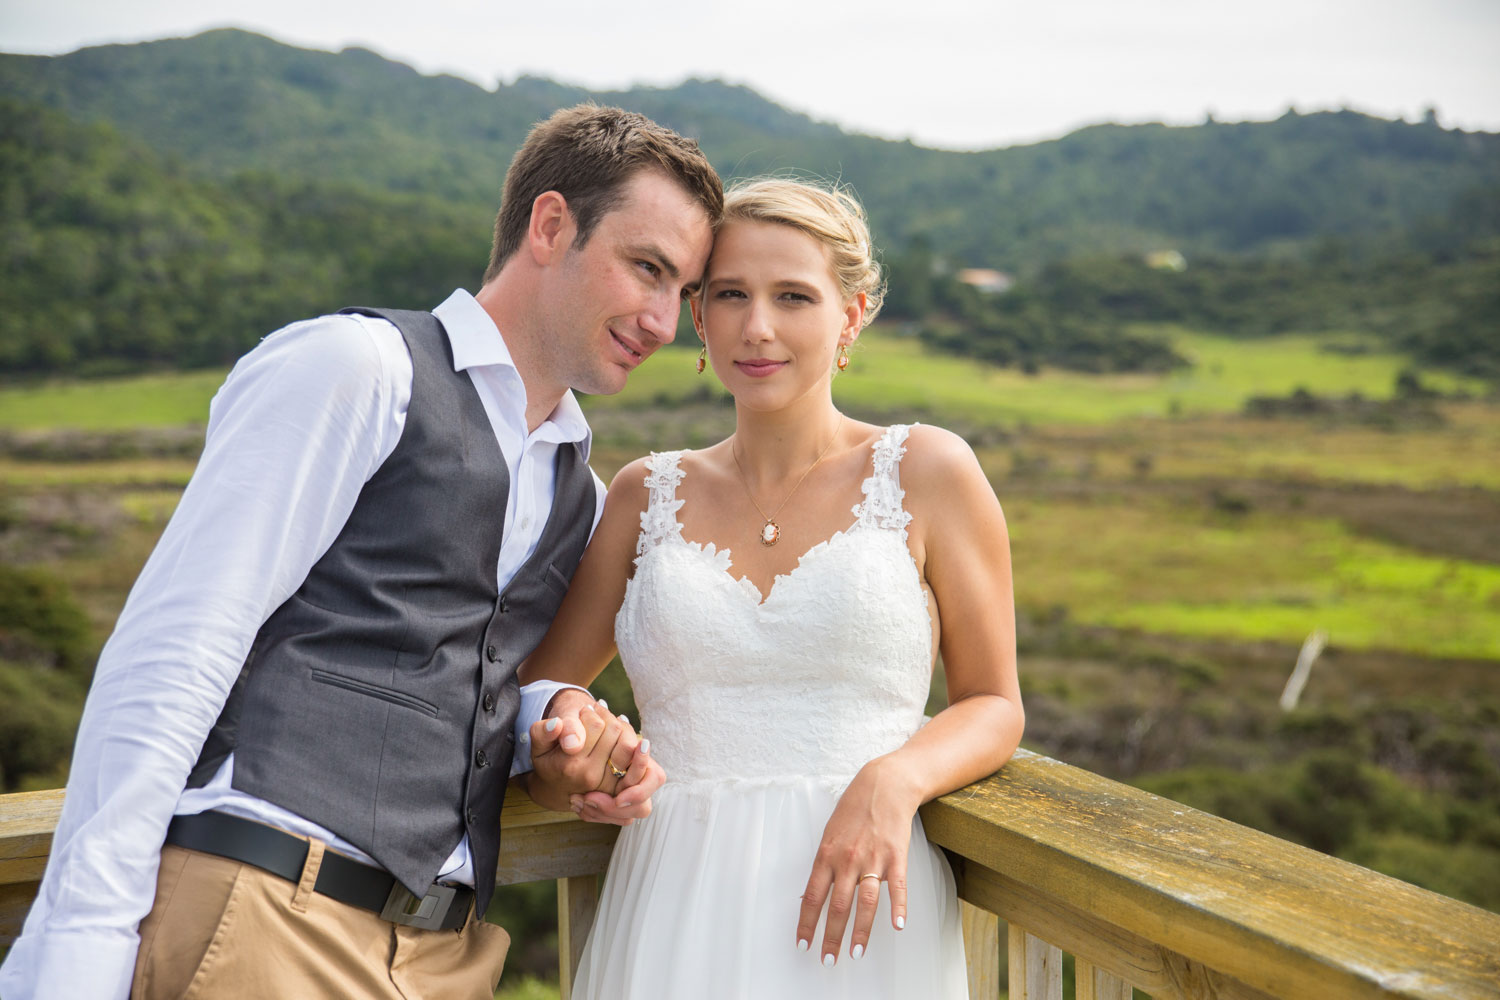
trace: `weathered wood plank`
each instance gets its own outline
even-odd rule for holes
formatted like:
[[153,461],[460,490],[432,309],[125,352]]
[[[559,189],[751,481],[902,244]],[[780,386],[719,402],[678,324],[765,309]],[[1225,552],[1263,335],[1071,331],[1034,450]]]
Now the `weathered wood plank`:
[[1033,934],[1163,1000],[1184,997],[1179,983],[1194,978],[1211,986],[1217,1000],[1270,1000],[1268,995],[1226,975],[1209,970],[1157,944],[1114,925],[1099,914],[1082,911],[1047,894],[962,858],[953,863],[960,897],[992,911],[1012,924],[1026,927]]
[[496,882],[500,885],[601,873],[606,868],[618,831],[617,827],[604,824],[587,824],[575,819],[572,825],[546,825],[516,828],[503,826]]
[[[63,790],[57,789],[0,796],[0,856],[0,885],[14,882],[35,881],[41,872],[33,866],[38,860],[44,868],[63,803]],[[18,865],[4,864],[12,861],[23,862]]]
[[1062,951],[1012,922],[1008,927],[1009,1000],[1062,1000]]
[[585,943],[598,909],[599,893],[597,875],[558,879],[558,908],[560,1000],[570,1000]]
[[998,775],[923,806],[924,825],[930,841],[1072,906],[1079,912],[1106,914],[1115,926],[1272,995],[1294,997],[1494,998],[1500,989],[1500,917],[1481,910],[1035,754],[1021,752]]
[[62,789],[0,795],[0,946],[8,946],[18,936],[36,893],[46,864],[63,800]]
[[1000,969],[1000,954],[999,919],[994,913],[960,900],[961,922],[967,968],[970,1000],[992,1000],[998,996],[1001,982]]
[[508,790],[501,818],[502,835],[496,880],[499,885],[602,873],[606,867],[620,828],[607,824],[584,823],[572,812],[554,812],[538,806],[514,780]]

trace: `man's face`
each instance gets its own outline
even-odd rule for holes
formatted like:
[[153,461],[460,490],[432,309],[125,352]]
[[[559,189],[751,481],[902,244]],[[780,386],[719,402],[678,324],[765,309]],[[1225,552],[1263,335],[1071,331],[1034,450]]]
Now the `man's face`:
[[570,246],[548,278],[544,310],[548,314],[552,369],[573,389],[592,394],[612,394],[622,389],[630,372],[656,349],[674,338],[685,286],[695,285],[700,280],[712,243],[712,231],[705,211],[677,182],[654,170],[643,170],[627,182],[620,204],[601,218],[583,247]]

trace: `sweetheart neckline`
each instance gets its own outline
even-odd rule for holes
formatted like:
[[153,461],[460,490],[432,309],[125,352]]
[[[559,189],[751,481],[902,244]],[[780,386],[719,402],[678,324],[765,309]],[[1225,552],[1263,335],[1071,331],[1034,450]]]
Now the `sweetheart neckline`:
[[737,576],[733,571],[732,549],[728,548],[717,548],[714,542],[703,543],[685,538],[679,532],[665,543],[674,541],[705,558],[708,564],[748,598],[752,598],[757,611],[766,608],[784,582],[790,581],[804,569],[810,557],[819,555],[843,540],[867,532],[890,536],[898,542],[905,557],[903,562],[910,570],[917,585],[921,587],[921,576],[915,560],[905,542],[897,533],[856,522],[847,528],[841,529],[828,538],[815,544],[799,555],[797,561],[787,573],[775,575],[769,588],[764,592],[746,576]]
[[838,530],[828,538],[815,544],[801,553],[796,562],[786,574],[775,574],[769,588],[764,592],[747,576],[736,575],[732,570],[734,564],[731,548],[716,548],[713,542],[703,543],[687,539],[678,532],[677,541],[700,554],[708,557],[713,568],[719,570],[729,580],[740,587],[745,594],[754,597],[756,608],[764,608],[776,593],[782,581],[791,579],[802,569],[808,558],[829,548],[836,542],[847,536],[858,526],[858,522],[847,528]]

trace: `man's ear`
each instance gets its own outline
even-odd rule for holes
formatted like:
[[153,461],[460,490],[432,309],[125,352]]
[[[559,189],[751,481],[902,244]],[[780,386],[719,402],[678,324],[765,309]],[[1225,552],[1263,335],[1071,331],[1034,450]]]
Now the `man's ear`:
[[576,232],[576,224],[565,198],[558,192],[549,190],[537,196],[533,203],[527,234],[527,247],[535,263],[545,265],[556,259],[570,247]]

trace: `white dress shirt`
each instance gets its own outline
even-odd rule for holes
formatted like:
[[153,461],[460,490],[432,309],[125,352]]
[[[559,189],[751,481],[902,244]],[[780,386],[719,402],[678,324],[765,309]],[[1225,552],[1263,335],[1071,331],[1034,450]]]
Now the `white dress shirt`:
[[[60,997],[126,1000],[139,944],[137,925],[152,906],[161,844],[171,815],[220,809],[323,840],[335,849],[367,861],[363,852],[295,814],[231,788],[232,755],[204,788],[184,790],[186,779],[263,622],[296,590],[342,528],[364,484],[394,450],[403,429],[412,386],[412,362],[398,329],[382,319],[347,314],[300,322],[276,332],[238,362],[212,402],[204,450],[178,507],[137,581],[99,660],[81,720],[66,795],[47,870],[21,936],[0,968],[0,995],[7,1000]],[[511,476],[496,577],[502,590],[534,551],[552,506],[557,446],[580,441],[586,459],[591,433],[571,392],[534,432],[526,429],[526,392],[497,327],[473,297],[459,289],[434,311],[447,331],[457,371],[467,371],[486,410]],[[530,769],[527,731],[561,685],[544,682],[524,687],[516,727],[517,770]],[[443,868],[444,879],[473,882],[472,857],[465,835]],[[596,476],[596,525],[606,491]]]

